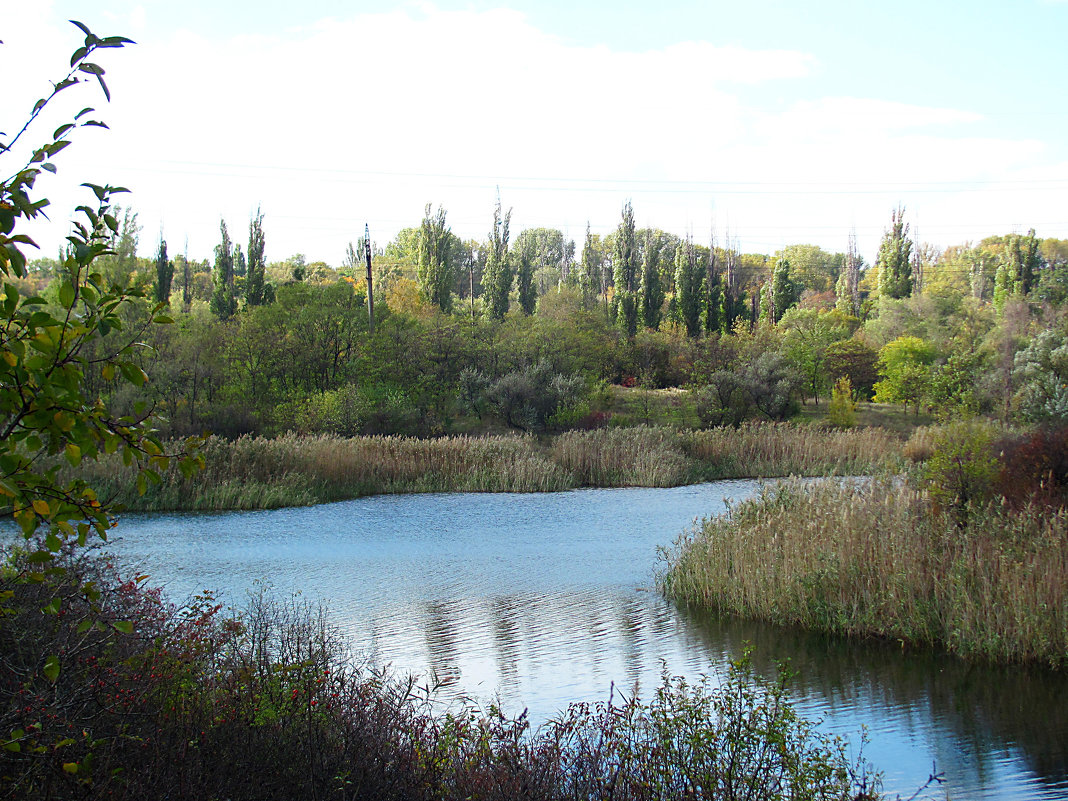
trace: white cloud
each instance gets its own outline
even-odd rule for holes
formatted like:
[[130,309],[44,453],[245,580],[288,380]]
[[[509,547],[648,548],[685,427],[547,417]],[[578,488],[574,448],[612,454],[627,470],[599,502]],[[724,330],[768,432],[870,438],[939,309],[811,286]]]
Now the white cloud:
[[[570,45],[533,27],[517,11],[442,11],[427,7],[323,21],[285,34],[218,39],[201,32],[154,30],[149,13],[138,46],[108,58],[114,102],[105,114],[114,131],[79,144],[64,173],[129,184],[150,241],[161,219],[172,244],[188,234],[192,255],[210,254],[221,214],[239,231],[258,203],[265,205],[269,259],[298,251],[336,263],[368,219],[380,239],[417,222],[427,201],[445,205],[457,234],[482,237],[489,228],[496,185],[506,206],[515,205],[514,228],[538,225],[565,227],[578,238],[588,218],[603,231],[615,225],[623,199],[633,198],[639,222],[703,236],[713,214],[751,244],[766,249],[802,239],[842,248],[849,226],[856,223],[870,249],[897,201],[922,209],[931,231],[964,229],[960,209],[975,210],[976,184],[1040,168],[1046,148],[1039,139],[1017,141],[984,135],[984,117],[967,110],[925,107],[864,97],[819,97],[814,84],[817,61],[811,53],[749,50],[690,41],[643,53]],[[1034,215],[1043,206],[1016,193],[1010,210],[984,197],[984,219]],[[771,109],[750,99],[766,84],[811,96]],[[947,194],[954,182],[968,182],[963,197]]]

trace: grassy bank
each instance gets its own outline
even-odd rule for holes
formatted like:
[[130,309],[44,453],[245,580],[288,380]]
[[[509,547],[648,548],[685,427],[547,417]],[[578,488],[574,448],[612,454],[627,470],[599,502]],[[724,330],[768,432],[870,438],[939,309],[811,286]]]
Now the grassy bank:
[[722,478],[862,474],[901,466],[902,441],[880,430],[837,431],[778,423],[750,423],[735,429],[696,431],[643,427],[572,431],[544,440],[529,436],[452,437],[424,439],[391,436],[350,438],[288,435],[274,439],[243,437],[233,441],[213,437],[204,442],[205,470],[186,480],[176,468],[169,471],[141,497],[119,458],[83,464],[78,474],[105,496],[132,509],[150,511],[252,509],[315,504],[372,494],[423,492],[546,492],[582,487],[674,486]]
[[668,559],[668,569],[659,579],[663,593],[680,602],[778,623],[848,635],[887,637],[907,643],[938,645],[954,653],[1003,661],[1034,661],[1061,668],[1068,664],[1068,511],[1034,507],[1015,510],[995,501],[973,509],[965,521],[934,509],[927,496],[900,481],[878,480],[859,486],[835,483],[801,486],[792,482],[767,488],[761,496],[681,537]]

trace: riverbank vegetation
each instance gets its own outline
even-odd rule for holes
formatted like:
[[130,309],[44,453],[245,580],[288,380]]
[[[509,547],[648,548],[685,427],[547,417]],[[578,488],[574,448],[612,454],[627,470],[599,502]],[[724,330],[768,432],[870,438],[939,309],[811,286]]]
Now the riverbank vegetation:
[[[714,684],[667,677],[648,699],[616,693],[602,703],[575,703],[535,731],[526,719],[468,705],[440,708],[429,688],[356,664],[321,611],[297,602],[277,605],[257,595],[240,614],[223,613],[210,597],[176,610],[136,580],[122,580],[101,560],[66,554],[53,565],[67,568],[61,575],[23,557],[7,561],[0,577],[0,597],[5,597],[0,639],[5,668],[0,678],[0,791],[5,797],[65,799],[226,798],[236,801],[276,798],[478,800],[643,799],[686,798],[834,799],[877,798],[877,777],[847,756],[843,742],[822,734],[795,713],[785,697],[787,677],[765,682],[741,662]],[[64,609],[61,616],[42,616],[41,607],[56,603]],[[53,654],[62,659],[62,673],[49,673]]]
[[177,464],[159,473],[160,482],[145,484],[141,494],[119,455],[80,465],[77,474],[90,482],[102,498],[142,511],[254,509],[313,504],[381,493],[440,492],[544,492],[586,487],[650,486],[665,487],[733,477],[852,475],[899,470],[904,464],[901,439],[880,429],[830,430],[784,423],[752,422],[733,428],[692,431],[650,427],[614,428],[565,432],[550,438],[510,435],[423,438],[388,436],[343,438],[331,435],[305,436],[290,434],[271,439],[246,436],[231,440],[210,436],[199,448],[206,467],[194,476],[184,475]]
[[901,641],[903,646],[934,645],[966,657],[1043,663],[1060,669],[1068,665],[1068,452],[1068,429],[1045,429],[1015,434],[975,420],[921,432],[909,449],[920,462],[906,477],[873,479],[862,483],[777,484],[766,488],[758,498],[735,506],[726,517],[710,520],[679,539],[659,580],[663,592],[676,601],[733,614],[851,636],[875,636]]

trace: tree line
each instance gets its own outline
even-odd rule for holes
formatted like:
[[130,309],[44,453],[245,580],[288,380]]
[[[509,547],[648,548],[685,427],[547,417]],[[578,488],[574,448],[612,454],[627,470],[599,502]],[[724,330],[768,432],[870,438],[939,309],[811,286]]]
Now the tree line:
[[[301,254],[268,263],[264,215],[258,210],[249,221],[247,247],[233,241],[224,220],[212,262],[169,256],[162,234],[151,261],[136,256],[141,230],[133,209],[117,209],[117,224],[100,269],[114,282],[137,285],[176,312],[177,326],[155,329],[139,360],[153,380],[146,392],[171,433],[276,433],[292,430],[429,435],[476,428],[495,421],[524,431],[600,423],[598,390],[609,384],[691,388],[699,418],[706,424],[738,423],[753,416],[787,419],[804,403],[830,399],[841,378],[852,402],[872,399],[948,415],[959,412],[1036,419],[1058,415],[1064,396],[1065,299],[1068,295],[1068,241],[1014,233],[940,250],[912,241],[904,208],[893,209],[874,264],[864,263],[851,236],[845,252],[831,253],[811,244],[790,245],[773,254],[741,253],[731,240],[702,244],[653,227],[638,228],[631,202],[624,203],[617,229],[603,238],[587,229],[581,249],[558,229],[533,228],[511,236],[511,214],[497,198],[487,239],[464,241],[451,232],[444,208],[427,205],[421,224],[403,229],[383,248],[373,247],[373,289],[381,330],[369,333],[362,240],[349,246],[342,264],[308,263]],[[146,400],[141,390],[89,378],[90,388],[132,411]],[[45,288],[57,267],[46,258],[32,263],[23,291]]]

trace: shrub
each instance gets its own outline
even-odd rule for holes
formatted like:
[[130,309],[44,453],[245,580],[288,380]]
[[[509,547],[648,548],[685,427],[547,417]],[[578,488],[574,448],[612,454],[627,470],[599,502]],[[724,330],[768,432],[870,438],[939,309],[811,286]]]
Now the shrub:
[[[7,671],[0,675],[0,796],[16,798],[206,799],[314,798],[435,801],[586,798],[641,799],[698,797],[735,799],[745,790],[765,799],[841,799],[873,791],[863,765],[847,760],[842,742],[823,735],[795,712],[786,699],[787,675],[765,682],[744,661],[730,668],[718,687],[705,679],[695,684],[667,676],[650,701],[614,696],[600,704],[576,703],[534,732],[526,719],[466,705],[438,712],[434,698],[406,679],[353,663],[344,642],[321,609],[296,601],[280,603],[256,594],[239,615],[225,615],[210,597],[179,610],[165,603],[158,592],[118,577],[103,560],[66,555],[67,573],[60,577],[16,555],[0,573],[0,592],[7,593],[0,634]],[[39,607],[54,597],[63,597],[65,615],[41,616]],[[62,653],[65,681],[56,682],[48,667],[52,654]],[[88,604],[84,589],[92,580],[99,600]]]
[[831,424],[843,428],[849,428],[856,425],[856,411],[857,405],[853,398],[853,391],[849,378],[844,376],[837,380],[833,388],[828,410],[828,418]]
[[948,423],[935,433],[932,452],[923,471],[924,484],[936,508],[949,509],[961,526],[965,523],[971,506],[989,500],[998,471],[998,463],[994,450],[995,430],[992,425],[976,419]]

